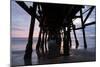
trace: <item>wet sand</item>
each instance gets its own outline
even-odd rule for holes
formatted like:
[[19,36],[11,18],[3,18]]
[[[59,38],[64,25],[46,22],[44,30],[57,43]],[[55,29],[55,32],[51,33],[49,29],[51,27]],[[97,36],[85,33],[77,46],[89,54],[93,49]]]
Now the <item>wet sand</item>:
[[[96,61],[96,52],[95,48],[90,48],[86,50],[82,49],[71,49],[70,52],[70,56],[62,56],[64,55],[50,59],[43,59],[43,58],[39,60],[38,61],[37,56],[35,50],[33,51],[32,56],[32,65],[38,65],[42,64],[40,65],[45,64],[52,64],[63,63],[67,63],[80,62]],[[11,65],[16,66],[21,66],[19,65],[24,66],[25,65],[24,62],[24,58],[23,60],[24,55],[24,51],[13,51],[11,57]]]

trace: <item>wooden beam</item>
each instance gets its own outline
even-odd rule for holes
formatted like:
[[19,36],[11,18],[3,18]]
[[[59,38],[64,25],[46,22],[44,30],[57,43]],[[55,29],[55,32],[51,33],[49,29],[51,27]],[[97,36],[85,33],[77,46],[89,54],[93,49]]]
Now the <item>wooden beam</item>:
[[88,9],[81,14],[84,14],[92,8],[90,8]]
[[79,44],[76,34],[75,29],[76,28],[74,24],[73,23],[72,21],[72,27],[74,35],[76,46],[76,50],[78,48]]
[[83,38],[84,44],[84,48],[87,49],[87,46],[85,34],[85,30],[84,27],[85,29],[84,24],[83,18],[82,9],[80,10],[81,22],[82,26]]
[[90,9],[90,10],[83,22],[84,24],[92,12],[94,8],[94,7],[93,5]]
[[[84,27],[92,25],[96,23],[95,20],[94,22],[88,23],[84,25]],[[82,29],[82,27],[81,27],[77,28],[74,29],[77,30]]]
[[73,19],[80,18],[80,16],[74,16]]
[[[35,25],[35,14],[36,14],[36,6],[38,5],[35,3],[33,4],[33,8],[32,8],[33,12],[32,12],[33,13],[31,17],[31,23],[30,23],[29,36],[28,36],[28,43],[27,43],[26,50],[25,49],[24,62],[26,65],[31,65],[32,63],[31,63],[32,61],[31,61],[32,59],[31,59],[32,58],[32,52],[33,50],[32,50],[32,44],[33,44],[33,32],[34,32],[34,25]],[[28,61],[28,63],[27,63],[27,60],[30,60],[30,61]],[[29,63],[30,62],[30,63]]]
[[21,7],[30,15],[31,15],[30,7],[29,9],[28,7],[24,2],[20,1],[16,1],[17,4]]

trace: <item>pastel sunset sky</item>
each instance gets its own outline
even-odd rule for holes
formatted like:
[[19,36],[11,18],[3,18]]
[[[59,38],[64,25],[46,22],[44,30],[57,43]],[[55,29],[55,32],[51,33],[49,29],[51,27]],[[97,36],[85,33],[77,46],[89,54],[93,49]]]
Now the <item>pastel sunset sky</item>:
[[[25,11],[14,1],[12,1],[11,4],[11,37],[28,37],[29,29],[30,24],[31,16]],[[91,26],[86,27],[85,32],[86,30],[86,35],[89,36],[95,36],[95,25],[91,25]],[[39,27],[39,23],[36,19],[35,22],[34,35],[32,36],[37,37],[38,37]],[[95,8],[92,13],[86,23],[93,22],[91,21],[96,21],[95,18],[96,13],[95,15]],[[75,23],[77,27],[80,27],[81,26],[80,21],[80,19],[76,19],[74,22],[74,25]],[[82,35],[82,31],[80,30],[78,30],[76,31],[78,36],[81,36]],[[33,4],[30,2],[25,2],[25,4],[29,7]],[[82,11],[84,11],[90,7],[91,6],[85,6],[85,9]],[[85,14],[84,13],[84,17],[86,17],[86,15],[88,12]],[[78,16],[78,13],[77,14]]]

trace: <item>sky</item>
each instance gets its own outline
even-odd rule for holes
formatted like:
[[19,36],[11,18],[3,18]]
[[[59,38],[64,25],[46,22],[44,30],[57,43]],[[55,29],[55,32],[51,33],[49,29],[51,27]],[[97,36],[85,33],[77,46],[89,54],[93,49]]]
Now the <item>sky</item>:
[[[31,16],[24,10],[14,1],[12,1],[11,4],[11,37],[28,37],[29,32],[29,28],[31,19]],[[88,36],[95,36],[95,25],[90,25],[92,26],[89,26],[85,28],[86,34]],[[39,27],[39,23],[36,19],[35,22],[36,23],[35,26],[34,31],[34,35],[32,36],[37,37],[38,37]],[[92,13],[86,23],[88,23],[94,21],[95,21],[95,8]],[[81,26],[80,19],[79,18],[75,20],[74,23],[75,25],[76,23],[76,27],[80,27]],[[80,30],[75,31],[77,32],[77,35],[81,37],[82,35],[82,31]],[[33,4],[30,2],[25,2],[25,4],[29,7]],[[85,9],[87,9],[91,6],[85,6]],[[88,12],[85,14],[83,15],[85,19],[86,15]],[[85,11],[84,8],[83,11]],[[76,14],[79,15],[79,13]],[[72,34],[73,36],[73,33]]]

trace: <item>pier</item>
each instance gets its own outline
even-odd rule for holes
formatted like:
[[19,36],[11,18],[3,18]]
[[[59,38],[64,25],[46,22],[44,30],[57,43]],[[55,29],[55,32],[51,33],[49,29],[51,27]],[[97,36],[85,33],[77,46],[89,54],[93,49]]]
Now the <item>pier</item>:
[[[88,19],[92,12],[95,7],[96,6],[91,6],[90,8],[83,12],[82,8],[83,9],[84,9],[84,5],[79,5],[61,4],[47,3],[37,2],[33,2],[33,6],[28,7],[23,1],[16,1],[17,4],[21,7],[31,16],[31,20],[30,24],[29,33],[27,44],[24,57],[25,63],[27,65],[31,65],[32,63],[32,54],[33,48],[32,50],[33,38],[34,31],[35,23],[36,25],[35,19],[37,19],[39,23],[39,27],[40,29],[38,38],[36,46],[36,51],[38,58],[38,59],[45,58],[51,58],[49,59],[61,56],[69,56],[70,54],[70,50],[72,45],[71,38],[71,31],[73,31],[74,35],[73,33],[75,40],[76,48],[77,50],[79,45],[80,45],[78,40],[77,37],[76,30],[80,30],[81,28],[83,36],[84,48],[86,50],[88,46],[87,42],[86,41],[85,27],[88,26],[92,25],[96,23],[96,21],[93,21],[89,23],[86,23],[87,19]],[[81,21],[81,27],[77,28],[76,27],[74,23],[74,19],[75,21],[78,17]],[[61,53],[61,42],[63,42],[63,53]],[[88,12],[85,18],[83,20],[83,15],[87,12],[88,10]],[[76,16],[77,13],[79,13],[79,16]]]

